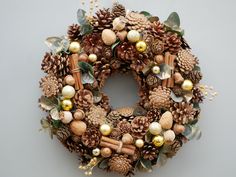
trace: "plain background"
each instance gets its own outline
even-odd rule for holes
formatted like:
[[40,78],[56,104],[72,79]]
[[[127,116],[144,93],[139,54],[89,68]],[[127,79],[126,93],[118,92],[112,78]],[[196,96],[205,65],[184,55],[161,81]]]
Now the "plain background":
[[[49,36],[59,36],[66,33],[67,26],[76,21],[76,11],[81,5],[79,0],[0,0],[0,103],[0,126],[0,177],[73,177],[84,176],[82,172],[77,169],[78,165],[77,157],[66,150],[56,139],[51,141],[47,133],[38,133],[40,127],[39,120],[45,115],[38,108],[37,100],[40,96],[40,91],[38,87],[38,81],[43,75],[39,68],[42,58],[47,48],[44,44],[44,39]],[[235,176],[236,141],[235,128],[236,119],[235,114],[235,69],[236,61],[235,57],[236,27],[235,21],[236,15],[236,0],[130,0],[120,0],[127,8],[135,10],[147,10],[159,16],[163,22],[172,11],[177,11],[181,17],[182,25],[186,32],[186,38],[189,42],[195,54],[199,57],[204,75],[203,83],[214,86],[220,95],[212,102],[206,101],[202,108],[202,117],[200,124],[203,134],[202,140],[190,142],[183,147],[176,157],[168,161],[167,165],[159,169],[155,169],[153,173],[147,174],[137,173],[138,177],[145,176],[172,177],[176,176],[187,177],[220,177],[224,176],[231,177]],[[134,92],[136,85],[131,77],[116,76],[112,79],[114,86],[109,79],[105,89],[111,97],[112,105],[117,106],[133,104],[137,99]],[[94,176],[100,177],[112,175],[96,169]],[[110,7],[111,0],[101,0],[102,6]]]

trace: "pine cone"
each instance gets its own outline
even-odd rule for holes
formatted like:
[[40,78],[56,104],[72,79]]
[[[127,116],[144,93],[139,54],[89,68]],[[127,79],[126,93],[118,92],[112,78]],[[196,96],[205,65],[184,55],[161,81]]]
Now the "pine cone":
[[97,61],[96,63],[95,61],[94,68],[94,75],[96,79],[97,77],[97,81],[100,88],[104,86],[105,84],[106,79],[111,75],[111,70],[110,65],[109,63],[105,64],[104,65],[102,61]]
[[80,25],[78,24],[73,24],[68,27],[67,35],[68,33],[68,38],[72,41],[79,41],[80,40],[82,36],[80,34]]
[[178,57],[175,59],[177,59],[177,63],[179,66],[181,71],[187,73],[193,70],[194,66],[197,64],[197,60],[195,56],[190,53],[189,51],[185,50],[180,50],[178,53]]
[[87,128],[86,132],[83,134],[81,139],[83,144],[87,147],[90,148],[94,148],[98,146],[100,142],[101,135],[100,131],[96,128],[90,127],[92,128]]
[[158,88],[154,88],[153,91],[150,91],[150,95],[149,97],[150,101],[150,105],[154,108],[158,108],[156,109],[163,108],[169,108],[171,103],[170,96],[171,92],[170,89],[169,89],[165,87],[159,86]]
[[43,60],[41,64],[41,69],[46,73],[51,73],[58,77],[63,77],[71,72],[70,71],[70,70],[68,57],[64,56],[57,55],[53,55],[50,53],[46,53]]
[[122,135],[122,133],[120,129],[118,128],[114,128],[109,136],[109,137],[113,139],[120,140]]
[[156,55],[159,55],[163,53],[165,49],[165,45],[161,40],[157,39],[155,39],[152,44],[151,47],[152,52]]
[[133,107],[120,107],[122,108],[117,108],[116,110],[121,116],[125,117],[129,117],[133,115],[134,109]]
[[63,126],[59,128],[58,129],[56,132],[57,139],[64,144],[65,144],[67,139],[71,136],[71,133],[68,127],[67,126]]
[[88,34],[83,37],[81,45],[82,45],[84,52],[86,52],[88,54],[96,54],[99,58],[102,55],[104,47],[104,44],[101,37],[101,34],[95,33],[90,33],[92,34]]
[[65,145],[67,149],[71,152],[73,152],[77,153],[81,156],[88,155],[90,154],[89,149],[86,147],[80,142],[76,142],[74,141],[72,136],[70,136],[66,141]]
[[192,104],[189,104],[185,102],[182,102],[178,103],[174,103],[172,107],[171,106],[170,110],[173,116],[174,121],[179,124],[187,124],[192,121],[194,120],[194,115],[195,117],[196,110],[194,109]]
[[147,18],[147,17],[142,14],[134,12],[130,12],[126,14],[126,18],[127,28],[130,30],[136,30],[140,32],[144,31],[145,30],[150,28],[150,22]]
[[105,123],[106,116],[107,112],[102,108],[99,106],[92,106],[88,112],[86,113],[86,117],[85,119],[88,123],[89,124],[95,127],[99,127],[101,125]]
[[138,139],[140,138],[144,138],[142,137],[147,133],[150,123],[148,118],[143,116],[138,116],[134,118],[131,123],[131,128],[132,136]]
[[108,112],[109,112],[111,108],[109,102],[109,98],[106,94],[102,93],[102,98],[98,105],[100,106]]
[[160,109],[150,109],[147,113],[147,115],[146,115],[149,120],[149,122],[155,122],[159,121],[160,117],[161,117],[161,113]]
[[170,146],[170,151],[166,153],[167,157],[170,158],[171,158],[176,155],[177,152],[179,151],[183,144],[181,140],[178,138],[176,138]]
[[91,91],[84,89],[77,91],[74,98],[75,99],[75,103],[82,108],[86,109],[90,108],[93,103],[93,95]]
[[199,103],[203,102],[204,96],[202,92],[199,88],[194,88],[193,91],[193,96],[191,100],[191,102],[195,103]]
[[159,151],[158,152],[158,147],[157,147],[150,143],[146,143],[143,148],[141,154],[144,159],[147,159],[151,161],[157,159]]
[[166,33],[164,38],[165,40],[165,45],[166,51],[167,51],[174,55],[175,54],[176,54],[180,51],[182,42],[181,43],[181,38],[175,33],[169,32],[167,33]]
[[102,9],[100,9],[97,13],[96,11],[96,16],[94,16],[91,23],[93,27],[93,31],[96,32],[100,32],[104,30],[104,29],[108,29],[112,28],[113,16],[109,9],[104,9],[106,8]]
[[173,93],[178,97],[180,97],[184,95],[184,93],[183,89],[179,86],[174,86],[172,89]]
[[146,58],[142,58],[141,56],[141,59],[139,58],[135,60],[132,60],[132,62],[130,66],[130,68],[134,70],[135,71],[137,72],[135,73],[140,73],[145,67],[146,66],[150,63],[150,59]]
[[198,84],[202,78],[203,76],[201,72],[197,70],[192,70],[194,71],[191,71],[184,75],[186,76],[183,78],[191,80],[194,84]]
[[110,170],[126,176],[132,169],[131,160],[129,159],[124,155],[116,155],[118,154],[115,155],[109,160],[108,165]]
[[117,50],[117,56],[119,59],[126,60],[134,60],[137,56],[138,54],[136,49],[134,45],[130,43],[126,42],[121,43],[118,47],[117,45],[116,52]]
[[151,26],[151,31],[155,38],[160,39],[158,40],[162,40],[165,33],[164,25],[159,21],[156,21],[152,23]]
[[118,17],[122,16],[125,17],[126,15],[126,11],[125,7],[121,4],[116,2],[115,4],[114,2],[112,9],[112,13],[113,17]]
[[124,119],[117,124],[117,128],[121,130],[120,131],[122,132],[122,134],[130,133],[131,129],[131,124],[125,119]]
[[155,74],[149,74],[146,79],[146,82],[148,85],[149,86],[152,88],[160,86],[162,82]]
[[118,111],[114,110],[110,112],[107,117],[106,120],[107,123],[114,126],[115,128],[117,125],[117,124],[121,118],[121,117]]
[[41,79],[42,80],[38,83],[40,83],[40,87],[42,90],[44,96],[49,97],[55,96],[59,93],[63,86],[62,83],[62,79],[59,78],[59,79],[53,75],[50,74],[48,75]]

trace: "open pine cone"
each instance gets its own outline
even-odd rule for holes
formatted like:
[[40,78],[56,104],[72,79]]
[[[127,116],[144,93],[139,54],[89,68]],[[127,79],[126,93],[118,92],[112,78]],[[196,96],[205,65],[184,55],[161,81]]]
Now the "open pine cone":
[[157,147],[150,143],[146,143],[143,148],[141,154],[145,160],[146,159],[147,159],[151,161],[155,159],[157,159],[158,155],[159,152],[158,147]]
[[86,89],[82,89],[82,90],[77,91],[74,98],[76,103],[77,104],[82,108],[86,109],[90,108],[93,103],[93,96],[92,92]]
[[165,87],[159,86],[158,88],[154,88],[153,91],[150,91],[150,95],[149,97],[150,101],[150,105],[154,108],[158,108],[156,109],[163,108],[169,108],[171,103],[170,98],[170,89],[169,89]]
[[126,176],[130,171],[132,169],[131,160],[125,156],[123,155],[114,155],[109,161],[108,163],[109,169],[110,170]]
[[78,24],[73,24],[68,27],[67,35],[68,33],[68,38],[72,41],[79,41],[80,40],[82,36],[80,34],[80,25]]
[[124,18],[126,15],[126,8],[121,4],[116,2],[116,3],[113,4],[112,10],[112,14],[114,18],[117,17],[123,16]]
[[99,127],[101,125],[105,123],[106,116],[107,112],[102,108],[99,106],[93,106],[89,108],[91,109],[86,113],[86,118],[85,118],[88,123],[89,124],[95,127]]
[[138,54],[136,49],[134,45],[127,42],[123,42],[122,44],[118,46],[116,50],[117,52],[117,57],[123,60],[133,60],[137,57],[137,53]]
[[131,123],[131,128],[132,136],[138,139],[140,138],[144,138],[142,137],[147,133],[150,123],[148,118],[143,116],[138,116],[134,118]]
[[99,130],[97,128],[91,127],[92,128],[87,128],[86,132],[83,134],[81,140],[84,145],[89,148],[93,148],[99,145],[101,136],[101,134]]

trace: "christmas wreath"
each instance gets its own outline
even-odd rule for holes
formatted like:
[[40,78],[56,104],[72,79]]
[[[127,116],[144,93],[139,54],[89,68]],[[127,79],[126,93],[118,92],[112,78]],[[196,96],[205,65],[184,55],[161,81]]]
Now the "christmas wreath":
[[[127,11],[123,5],[115,3],[111,9],[99,9],[94,16],[86,15],[86,11],[79,9],[77,13],[78,24],[73,24],[69,27],[67,36],[47,38],[46,43],[50,49],[45,55],[42,61],[41,68],[47,75],[41,79],[40,86],[43,94],[39,100],[40,107],[48,113],[47,117],[41,120],[42,128],[50,131],[51,137],[56,136],[69,151],[78,153],[81,164],[80,169],[85,170],[85,175],[91,175],[95,166],[105,170],[117,172],[123,175],[132,175],[135,169],[143,171],[150,171],[153,166],[163,166],[167,159],[174,156],[184,143],[194,138],[200,138],[201,133],[197,125],[199,118],[200,110],[199,103],[202,103],[207,87],[199,84],[202,77],[198,60],[191,52],[190,47],[183,37],[184,32],[181,28],[178,14],[174,11],[163,24],[158,17],[146,12]],[[109,97],[100,90],[105,84],[106,79],[113,74],[118,73],[132,73],[139,87],[140,101],[133,107],[124,107],[113,110],[109,104]]]

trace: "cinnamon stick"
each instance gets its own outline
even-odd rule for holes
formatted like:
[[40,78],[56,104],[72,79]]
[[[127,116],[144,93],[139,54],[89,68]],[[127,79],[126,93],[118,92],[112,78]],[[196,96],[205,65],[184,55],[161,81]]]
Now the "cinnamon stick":
[[81,76],[79,66],[78,67],[79,55],[77,54],[72,54],[69,58],[70,69],[75,80],[75,89],[78,90],[83,89],[83,85],[81,80]]
[[[108,147],[112,149],[117,151],[118,150],[118,146],[111,143],[106,142],[102,141],[100,142],[100,146],[104,147]],[[129,155],[134,155],[135,151],[135,150],[123,147],[121,149],[121,153],[123,153]]]

